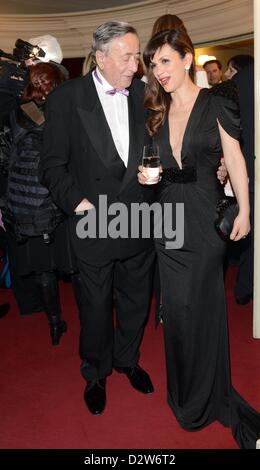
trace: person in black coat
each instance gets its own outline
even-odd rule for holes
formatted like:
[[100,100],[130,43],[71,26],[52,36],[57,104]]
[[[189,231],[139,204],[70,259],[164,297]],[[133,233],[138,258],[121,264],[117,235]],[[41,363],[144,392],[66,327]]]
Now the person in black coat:
[[[53,345],[58,345],[62,335],[67,329],[66,321],[62,320],[57,277],[55,270],[71,272],[70,255],[67,251],[68,245],[66,238],[66,225],[60,222],[63,217],[57,215],[62,213],[51,200],[48,190],[39,183],[38,174],[39,155],[42,144],[42,134],[44,126],[44,104],[49,93],[66,78],[57,66],[47,63],[39,63],[29,68],[29,79],[23,94],[23,104],[10,116],[13,137],[8,174],[8,184],[6,198],[6,207],[3,213],[3,219],[7,231],[8,245],[12,279],[22,279],[21,284],[31,302],[35,302],[34,310],[44,310],[47,314],[50,327],[50,333]],[[21,307],[25,312],[25,307],[23,300]]]
[[254,236],[254,161],[255,157],[254,138],[254,64],[251,63],[236,74],[233,78],[238,87],[239,95],[239,100],[241,120],[242,129],[241,140],[242,151],[246,161],[249,183],[250,213],[251,231],[249,236],[240,243],[242,244],[238,270],[235,287],[235,297],[238,304],[246,304],[252,299],[253,293],[253,278]]
[[[42,182],[49,188],[54,200],[70,217],[71,239],[79,270],[81,285],[77,297],[80,310],[80,356],[82,360],[81,371],[87,383],[84,395],[86,404],[91,413],[99,414],[104,410],[106,402],[106,377],[112,373],[113,368],[126,375],[134,388],[144,393],[151,393],[154,389],[149,376],[139,365],[139,349],[149,308],[154,259],[153,240],[140,235],[131,238],[130,228],[126,235],[116,237],[106,232],[113,217],[108,218],[108,225],[104,219],[105,205],[112,209],[112,204],[123,203],[125,209],[130,213],[132,203],[139,204],[150,199],[153,191],[140,186],[136,177],[137,168],[141,161],[144,142],[145,114],[143,103],[143,83],[133,78],[137,70],[140,56],[139,41],[136,30],[128,24],[114,21],[100,26],[93,35],[93,53],[98,67],[81,78],[65,83],[50,96],[46,108],[46,124],[44,134],[44,145],[41,164]],[[86,235],[87,222],[91,223],[96,214],[100,221],[96,233]],[[113,326],[113,297],[116,305],[116,322]]]
[[[1,210],[4,206],[7,186],[7,174],[8,170],[11,141],[10,114],[16,110],[19,105],[19,95],[26,82],[26,74],[25,70],[17,68],[14,64],[8,62],[0,59],[0,219],[1,217]],[[20,301],[22,298],[27,311],[32,308],[31,299],[24,295],[25,282],[22,287],[18,279],[13,278],[13,289]],[[1,226],[0,246],[5,256],[5,262],[7,262],[7,239],[5,230]],[[0,319],[7,314],[10,308],[10,304],[4,304],[0,306]]]

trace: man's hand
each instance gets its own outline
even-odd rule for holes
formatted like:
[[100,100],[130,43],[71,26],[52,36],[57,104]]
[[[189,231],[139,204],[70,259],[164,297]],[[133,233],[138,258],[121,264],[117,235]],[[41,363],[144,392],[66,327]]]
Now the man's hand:
[[86,198],[84,198],[75,209],[74,212],[76,213],[81,212],[92,209],[94,208],[93,204],[89,202]]
[[217,177],[222,185],[226,183],[228,173],[225,164],[224,158],[221,158],[221,164],[218,169],[217,172]]

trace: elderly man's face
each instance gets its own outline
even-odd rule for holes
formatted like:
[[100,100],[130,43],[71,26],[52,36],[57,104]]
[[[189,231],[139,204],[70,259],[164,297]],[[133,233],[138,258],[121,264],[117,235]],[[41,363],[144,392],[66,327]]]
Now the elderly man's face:
[[116,88],[126,88],[130,86],[134,75],[137,71],[140,58],[140,46],[139,39],[135,34],[127,33],[126,35],[114,39],[110,45],[109,51],[105,53],[97,50],[96,58],[99,69],[109,84]]

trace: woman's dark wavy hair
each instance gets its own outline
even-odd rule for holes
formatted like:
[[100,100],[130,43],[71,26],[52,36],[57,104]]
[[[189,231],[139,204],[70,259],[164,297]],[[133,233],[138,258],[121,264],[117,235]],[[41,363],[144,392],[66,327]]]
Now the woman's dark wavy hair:
[[39,102],[44,101],[50,92],[51,91],[65,80],[66,78],[63,73],[59,67],[53,64],[40,62],[36,64],[29,67],[29,80],[24,90],[23,97],[22,96],[23,101],[27,101],[34,100]]
[[170,30],[162,31],[153,36],[149,41],[144,51],[143,58],[146,66],[148,82],[145,88],[145,99],[144,101],[145,107],[151,110],[147,123],[147,128],[150,135],[155,134],[162,125],[168,112],[171,101],[170,94],[165,92],[161,86],[155,78],[151,69],[151,62],[157,50],[166,44],[168,44],[174,50],[178,52],[181,58],[185,57],[186,53],[192,53],[193,59],[189,72],[190,78],[194,80],[195,63],[194,60],[194,48],[190,38],[184,30],[178,30],[172,29]]

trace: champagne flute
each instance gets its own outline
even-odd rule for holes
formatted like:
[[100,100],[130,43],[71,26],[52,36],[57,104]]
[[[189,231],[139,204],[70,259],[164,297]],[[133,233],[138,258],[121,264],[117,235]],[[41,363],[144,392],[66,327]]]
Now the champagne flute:
[[147,178],[146,183],[144,183],[149,185],[158,183],[159,176],[160,170],[160,165],[159,146],[153,142],[151,142],[143,147],[143,152],[142,165],[144,169],[144,174]]

